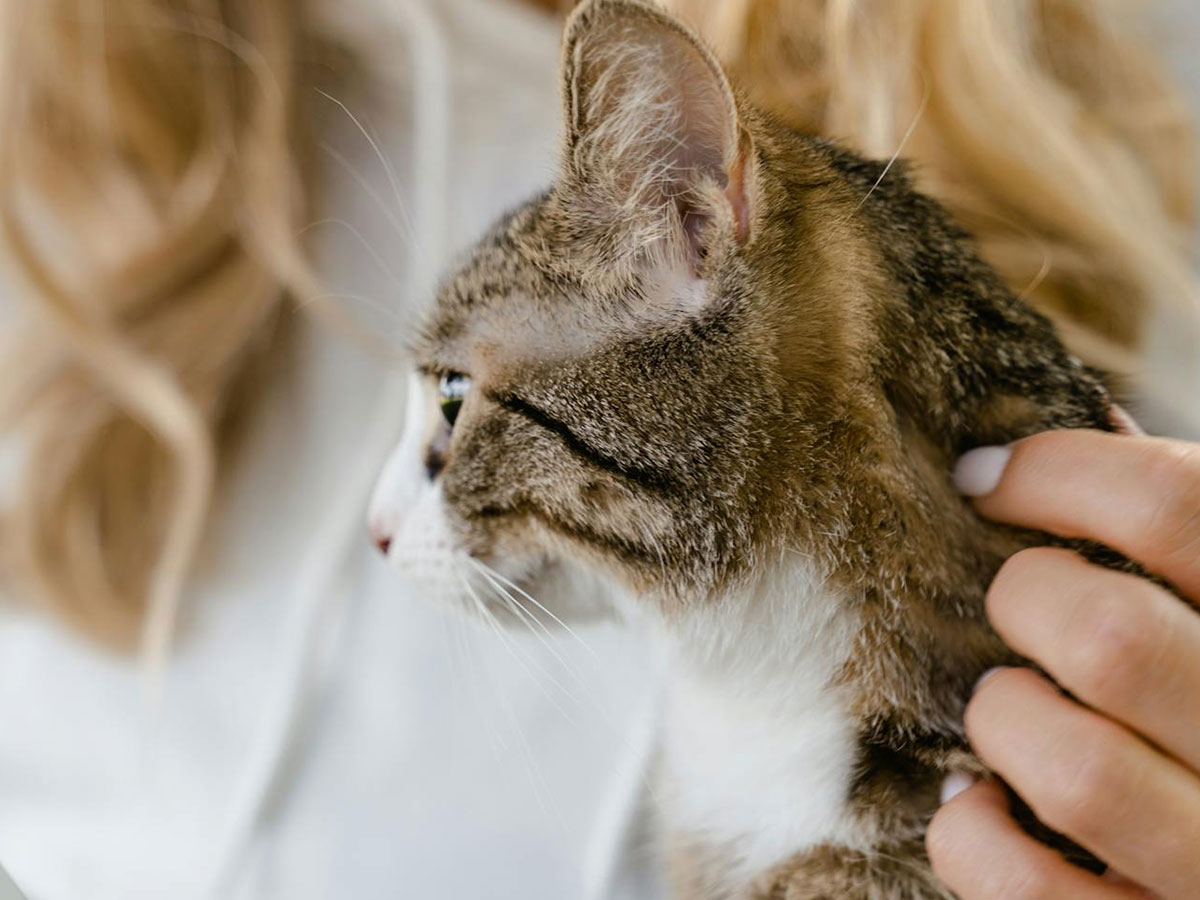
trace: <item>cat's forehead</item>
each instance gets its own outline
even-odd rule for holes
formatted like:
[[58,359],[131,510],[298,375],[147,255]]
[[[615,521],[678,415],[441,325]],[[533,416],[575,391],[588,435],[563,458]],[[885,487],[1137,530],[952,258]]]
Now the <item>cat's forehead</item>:
[[488,311],[524,303],[547,306],[577,293],[578,280],[570,276],[565,261],[550,248],[559,243],[553,229],[539,224],[545,220],[539,213],[541,202],[533,201],[500,221],[475,247],[446,282],[439,293],[435,317],[448,325],[464,326],[474,318]]
[[580,237],[545,197],[540,197],[507,216],[479,242],[442,286],[418,350],[427,368],[467,367],[473,356],[514,363],[527,358],[530,362],[576,356],[618,337],[626,336],[637,327],[630,315],[646,288],[645,279],[627,271],[624,275],[585,264],[582,259]]

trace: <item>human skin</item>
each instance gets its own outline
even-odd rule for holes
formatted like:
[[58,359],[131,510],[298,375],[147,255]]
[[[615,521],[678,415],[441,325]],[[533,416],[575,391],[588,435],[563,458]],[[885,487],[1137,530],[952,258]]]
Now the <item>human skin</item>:
[[[981,759],[1024,799],[1043,822],[1079,842],[1111,867],[1103,878],[1074,867],[1021,831],[1011,817],[1004,793],[994,779],[974,784],[952,778],[942,793],[946,800],[928,828],[927,845],[935,871],[962,900],[1196,900],[1200,895],[1200,615],[1174,595],[1144,579],[1093,566],[1066,549],[1034,548],[1015,554],[1000,570],[987,595],[987,615],[1012,648],[1040,665],[1078,700],[1065,697],[1043,676],[1022,667],[995,670],[982,678],[966,710],[966,731]],[[1200,445],[1130,434],[1073,431],[1040,434],[1004,448],[984,448],[965,455],[955,473],[960,488],[989,519],[1109,544],[1170,582],[1185,596],[1200,602]]]

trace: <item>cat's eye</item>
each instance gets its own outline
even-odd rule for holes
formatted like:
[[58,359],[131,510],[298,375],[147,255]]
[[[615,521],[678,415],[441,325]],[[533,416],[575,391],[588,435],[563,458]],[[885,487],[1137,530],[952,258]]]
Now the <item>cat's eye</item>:
[[467,393],[470,389],[471,381],[469,376],[459,373],[448,373],[441,377],[438,388],[439,404],[443,416],[449,426],[453,427]]

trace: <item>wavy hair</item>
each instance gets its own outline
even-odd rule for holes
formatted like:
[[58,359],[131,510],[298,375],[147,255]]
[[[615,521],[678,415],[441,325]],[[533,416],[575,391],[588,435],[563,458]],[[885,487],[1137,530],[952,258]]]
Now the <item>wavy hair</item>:
[[[17,325],[0,356],[0,417],[24,464],[2,518],[5,573],[13,588],[96,638],[127,646],[141,629],[160,642],[204,524],[233,416],[260,361],[271,356],[276,323],[289,297],[316,294],[299,239],[310,196],[303,94],[309,81],[303,49],[315,39],[299,0],[0,0],[0,234],[18,284]],[[872,155],[914,159],[918,179],[978,235],[985,254],[1014,287],[1055,318],[1076,350],[1088,360],[1132,371],[1148,314],[1161,304],[1195,304],[1197,296],[1186,254],[1194,200],[1192,124],[1173,87],[1125,23],[1117,0],[673,0],[711,40],[755,101],[800,127],[832,135]]]
[[128,647],[142,625],[160,636],[171,629],[170,613],[200,536],[219,467],[221,440],[248,378],[268,349],[286,296],[305,290],[310,281],[297,239],[307,203],[297,96],[304,82],[300,21],[290,0],[39,0],[0,3],[0,230],[17,293],[16,323],[3,350],[0,413],[23,465],[2,521],[5,573],[14,577],[14,588],[102,641]]
[[1188,254],[1194,237],[1196,147],[1190,110],[1142,40],[1146,25],[1134,16],[1145,4],[1106,0],[671,0],[712,42],[753,100],[799,128],[837,138],[876,158],[901,154],[914,163],[918,185],[941,200],[977,236],[984,255],[1015,289],[1054,320],[1072,349],[1089,361],[1128,376],[1140,371],[1138,352],[1150,313],[1161,308],[1182,309],[1192,320],[1200,311],[1200,296]]

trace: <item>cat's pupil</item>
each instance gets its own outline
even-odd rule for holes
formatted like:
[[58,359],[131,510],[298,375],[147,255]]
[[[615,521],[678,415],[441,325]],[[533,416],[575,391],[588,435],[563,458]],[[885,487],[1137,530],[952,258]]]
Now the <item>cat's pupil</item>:
[[459,373],[450,373],[442,376],[439,383],[439,403],[442,414],[448,425],[453,427],[465,397],[470,388],[471,381],[469,376]]

